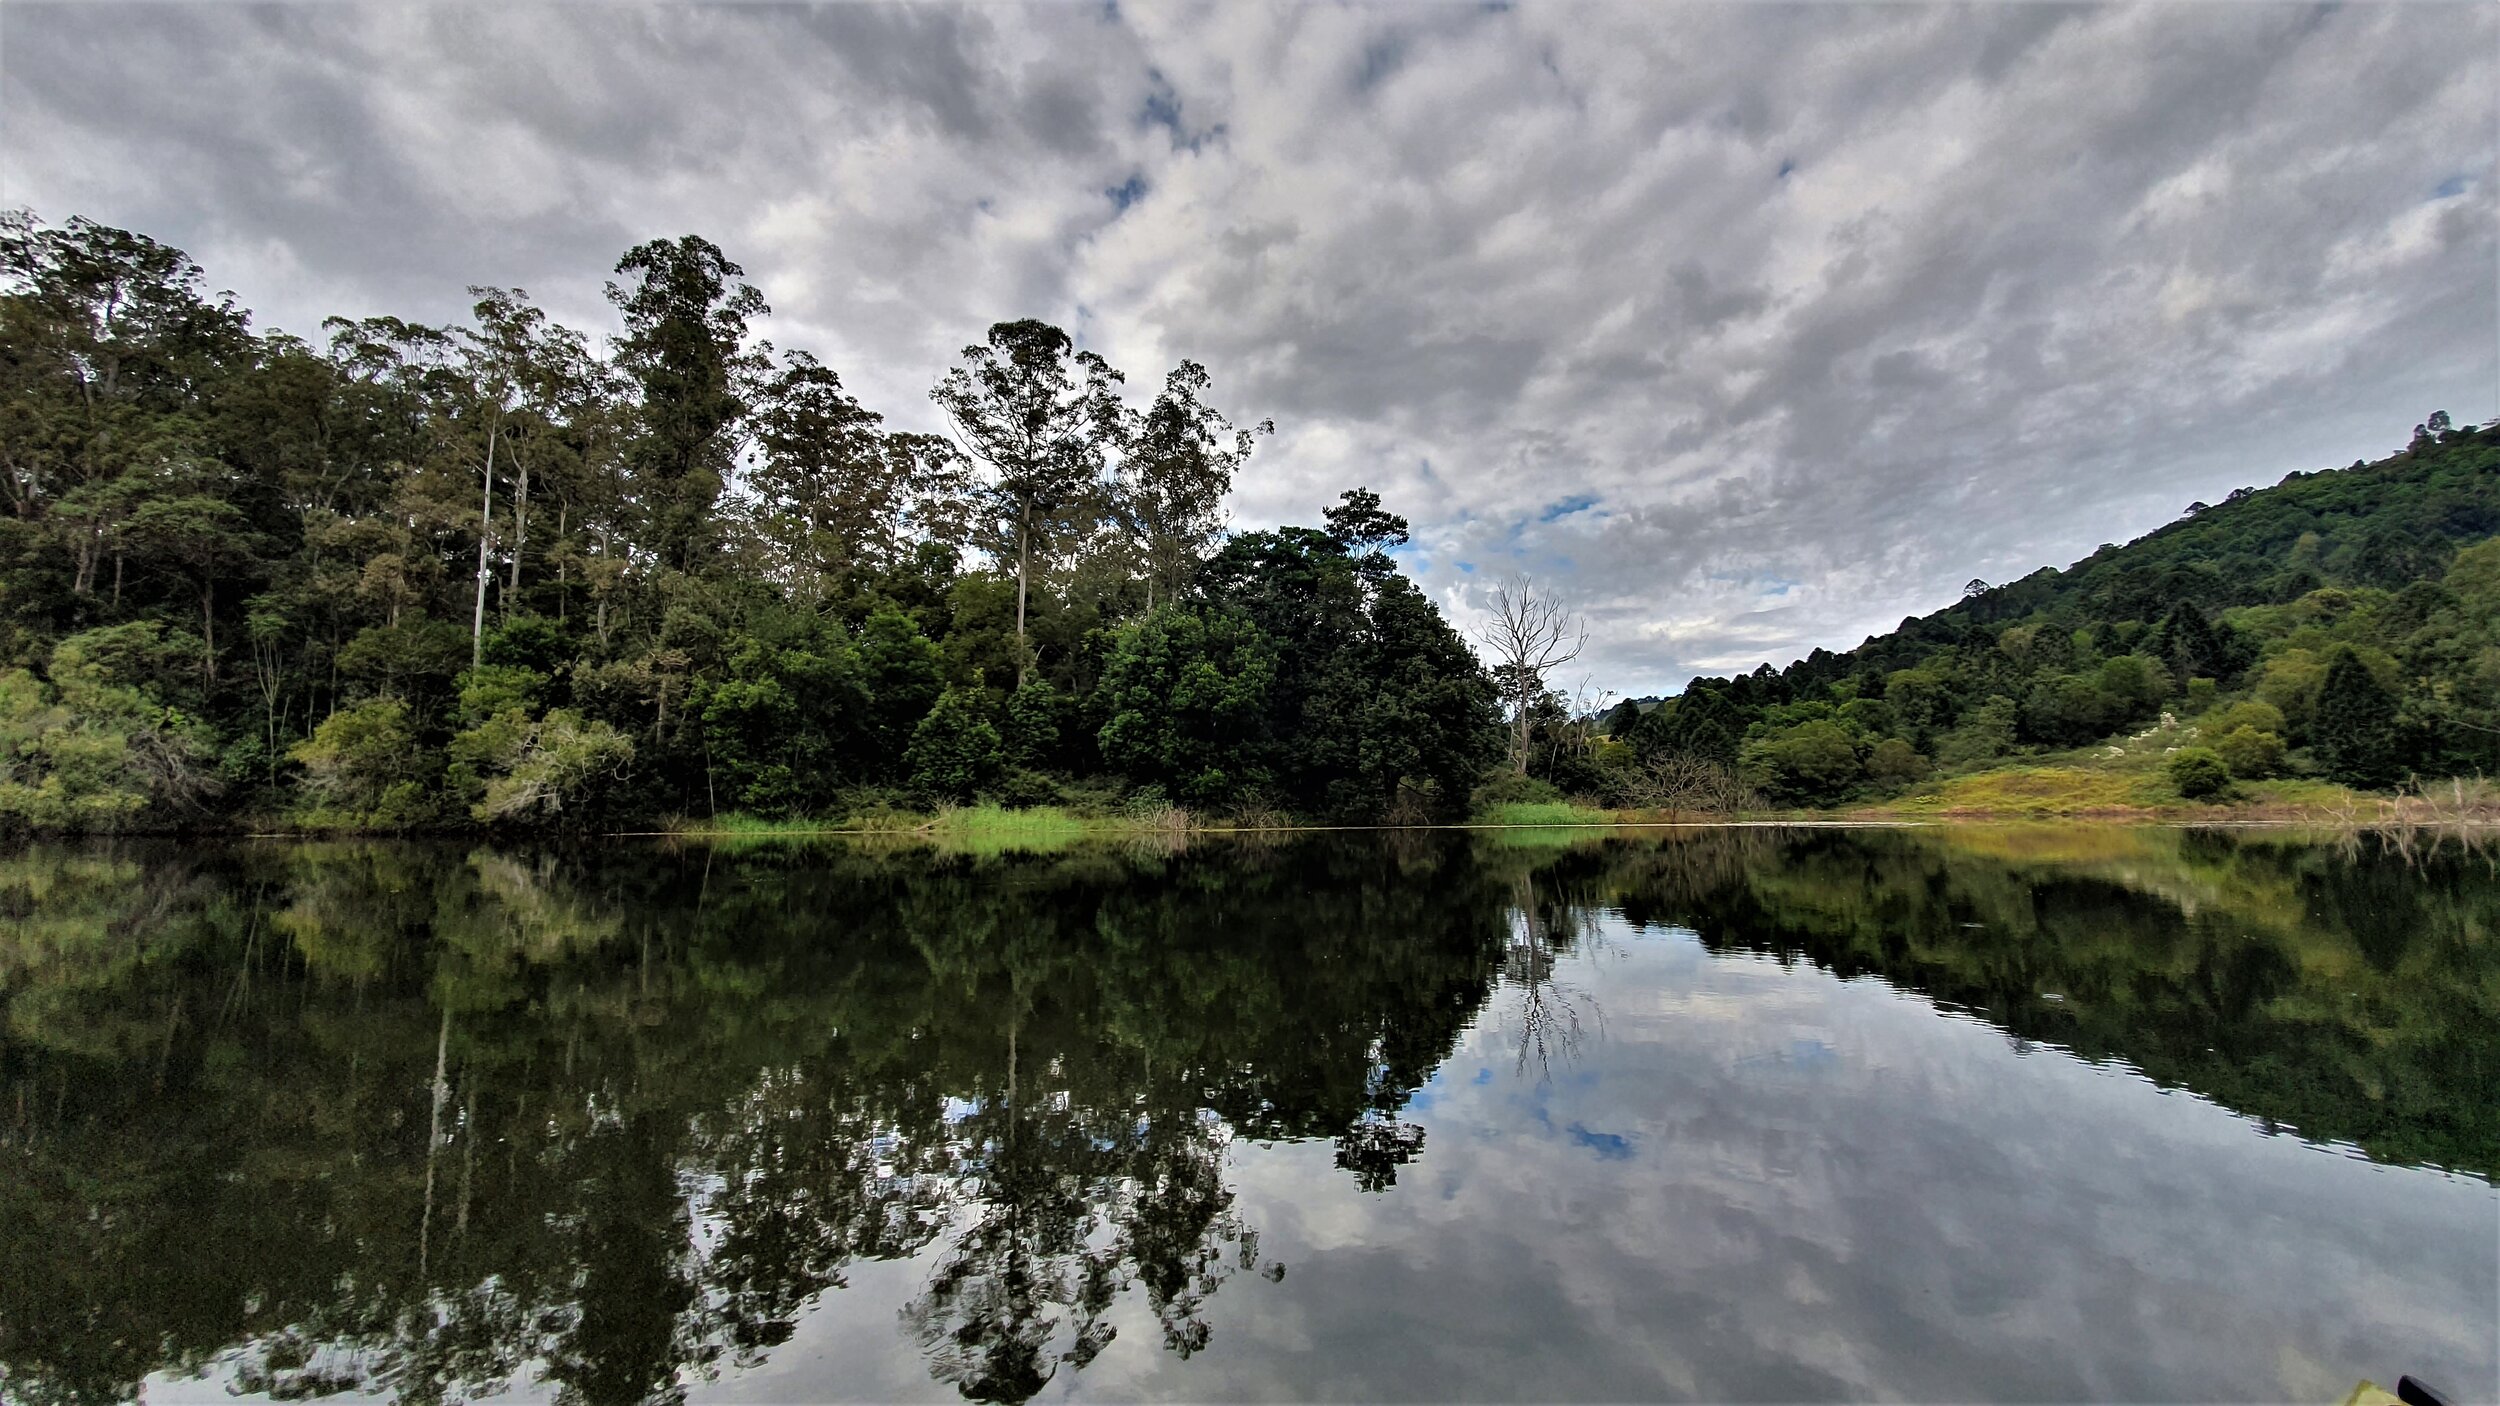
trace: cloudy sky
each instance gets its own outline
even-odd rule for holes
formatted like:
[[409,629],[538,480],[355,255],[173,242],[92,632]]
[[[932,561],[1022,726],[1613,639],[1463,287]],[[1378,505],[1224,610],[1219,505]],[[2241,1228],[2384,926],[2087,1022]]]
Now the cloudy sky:
[[325,313],[458,317],[468,283],[520,285],[577,326],[611,327],[598,287],[620,250],[652,235],[702,232],[743,263],[775,309],[767,335],[820,353],[895,423],[937,429],[925,391],[961,346],[1004,317],[1056,319],[1151,389],[1180,356],[1206,363],[1228,412],[1279,425],[1235,493],[1238,525],[1308,520],[1344,486],[1370,484],[1417,528],[1409,566],[1464,621],[1491,580],[1527,570],[1586,613],[1596,684],[1629,694],[1837,646],[1949,602],[1972,576],[2001,581],[2152,529],[2193,500],[2394,449],[2432,408],[2477,422],[2500,412],[2499,10],[2488,4],[2160,4],[2131,8],[1636,4],[832,6],[9,4],[0,9],[0,203],[131,226],[185,247],[269,325],[311,334]]

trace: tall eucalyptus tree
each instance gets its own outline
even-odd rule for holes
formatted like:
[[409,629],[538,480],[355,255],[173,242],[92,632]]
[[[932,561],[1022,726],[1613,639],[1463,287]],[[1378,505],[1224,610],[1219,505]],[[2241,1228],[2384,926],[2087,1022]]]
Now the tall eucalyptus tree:
[[[1017,570],[1016,635],[1020,654],[1027,654],[1026,621],[1035,536],[1052,517],[1098,492],[1107,452],[1124,440],[1124,412],[1115,389],[1124,378],[1097,353],[1077,350],[1069,335],[1051,324],[1031,319],[994,324],[983,343],[965,347],[961,361],[931,391],[970,456],[993,472],[1003,539],[1011,535]],[[1029,669],[1029,657],[1019,660],[1019,678]]]
[[641,390],[641,431],[628,459],[645,525],[645,543],[661,565],[690,573],[700,569],[714,545],[712,509],[729,478],[737,450],[735,433],[749,410],[753,382],[763,371],[769,346],[747,346],[748,323],[771,311],[756,288],[740,281],[745,271],[709,241],[693,235],[647,242],[625,253],[615,269],[632,283],[609,283],[608,295],[622,315],[626,331],[616,344],[617,360]]
[[1164,390],[1136,423],[1123,457],[1117,505],[1122,524],[1137,545],[1147,588],[1147,609],[1176,594],[1218,542],[1226,523],[1223,502],[1237,473],[1250,457],[1256,434],[1273,434],[1272,420],[1239,429],[1202,399],[1212,381],[1204,367],[1186,359],[1168,375]]

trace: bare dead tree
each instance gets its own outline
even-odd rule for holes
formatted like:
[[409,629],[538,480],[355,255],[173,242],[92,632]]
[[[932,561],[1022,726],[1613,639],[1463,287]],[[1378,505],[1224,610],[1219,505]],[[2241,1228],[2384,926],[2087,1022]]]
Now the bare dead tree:
[[1548,765],[1558,770],[1566,759],[1583,761],[1593,758],[1597,751],[1597,725],[1614,697],[1612,690],[1593,688],[1593,678],[1584,675],[1565,703],[1563,719],[1550,729],[1546,747]]
[[1735,771],[1721,764],[1688,754],[1671,753],[1659,755],[1632,770],[1621,782],[1622,797],[1634,807],[1677,814],[1732,815],[1755,803]]
[[1545,675],[1578,657],[1589,636],[1584,622],[1550,594],[1539,591],[1530,577],[1518,574],[1496,587],[1492,595],[1493,619],[1478,629],[1477,638],[1493,654],[1496,676],[1504,688],[1513,712],[1513,768],[1516,775],[1527,774],[1531,709],[1544,692]]

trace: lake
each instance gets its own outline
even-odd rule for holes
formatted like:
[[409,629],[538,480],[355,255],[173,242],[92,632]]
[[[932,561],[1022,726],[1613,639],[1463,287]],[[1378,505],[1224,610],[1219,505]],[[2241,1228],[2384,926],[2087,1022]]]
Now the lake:
[[430,1401],[505,1393],[578,1402],[1024,1399],[2341,1401],[2359,1379],[2419,1374],[2462,1401],[2500,1393],[2500,871],[2491,848],[2384,836],[2051,826],[1308,834],[978,854],[833,842],[728,847],[617,840],[542,850],[395,842],[34,845],[0,853],[0,1390],[24,1403],[370,1393]]

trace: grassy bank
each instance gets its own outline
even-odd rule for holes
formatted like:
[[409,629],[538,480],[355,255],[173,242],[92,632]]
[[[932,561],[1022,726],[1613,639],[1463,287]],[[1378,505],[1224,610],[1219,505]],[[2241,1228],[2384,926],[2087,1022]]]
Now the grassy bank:
[[926,843],[970,853],[1042,852],[1097,838],[1130,838],[1186,832],[1198,828],[1185,812],[1171,808],[1106,815],[1082,815],[1057,806],[1018,808],[982,804],[921,813],[884,808],[834,817],[763,818],[735,812],[707,818],[675,820],[660,833],[682,838],[751,843],[790,843],[837,836],[886,839],[906,843]]
[[1487,806],[1475,815],[1470,823],[1489,826],[1558,826],[1620,823],[1630,816],[1630,812],[1610,810],[1575,802],[1515,802]]
[[2292,817],[2350,809],[2375,800],[2330,782],[2291,778],[2237,783],[2227,798],[2201,802],[2181,796],[2163,774],[2119,772],[2064,765],[2040,765],[2007,768],[1937,780],[1896,799],[1856,810],[1857,814],[1902,817],[2193,817],[2238,816]]

